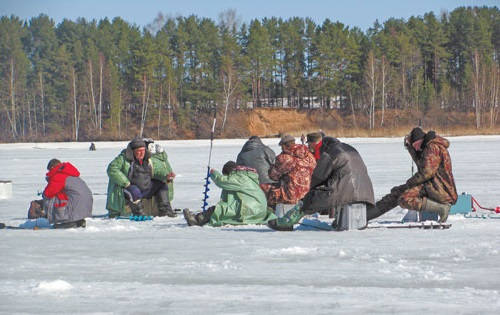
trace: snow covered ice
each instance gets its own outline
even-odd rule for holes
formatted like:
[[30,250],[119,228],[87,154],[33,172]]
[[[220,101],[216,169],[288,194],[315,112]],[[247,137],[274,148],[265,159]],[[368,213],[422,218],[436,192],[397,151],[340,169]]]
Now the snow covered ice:
[[[264,226],[188,227],[181,215],[176,218],[156,218],[152,221],[136,222],[121,220],[88,219],[86,229],[60,230],[0,230],[0,314],[25,313],[47,314],[60,313],[279,314],[384,313],[500,313],[500,220],[465,219],[460,214],[448,218],[453,227],[448,230],[378,229],[344,232],[326,232],[303,227],[294,232],[274,232]],[[12,180],[13,198],[0,201],[0,221],[14,226],[24,222],[29,202],[43,189],[47,162],[54,157],[74,163],[94,193],[94,214],[104,214],[107,182],[106,166],[125,147],[127,142],[96,142],[97,151],[88,151],[89,143],[0,144],[0,180]],[[454,173],[458,191],[471,193],[484,206],[494,207],[500,204],[500,136],[450,137]],[[364,159],[373,182],[377,200],[411,175],[411,161],[402,144],[402,138],[341,139],[357,148]],[[191,141],[162,141],[176,174],[174,207],[200,209],[210,140]],[[245,140],[215,140],[212,158],[212,165],[219,170],[228,159],[235,159]],[[400,220],[406,211],[397,208],[378,220]],[[209,204],[218,201],[220,191],[211,183]],[[278,139],[263,139],[278,153]]]

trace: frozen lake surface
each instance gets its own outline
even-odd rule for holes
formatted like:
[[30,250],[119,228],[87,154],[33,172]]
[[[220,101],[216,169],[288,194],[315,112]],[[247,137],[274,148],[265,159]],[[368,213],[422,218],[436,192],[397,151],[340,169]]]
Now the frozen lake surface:
[[[326,232],[299,227],[295,232],[274,232],[265,226],[227,227],[187,227],[183,218],[158,218],[148,222],[133,222],[122,220],[88,219],[86,229],[64,230],[0,230],[0,314],[25,313],[47,314],[60,313],[159,313],[182,314],[297,314],[366,313],[500,313],[500,220],[467,219],[455,214],[449,218],[452,228],[448,230],[378,229],[344,232]],[[107,182],[106,166],[125,147],[127,142],[96,142],[97,151],[88,151],[89,143],[0,144],[0,180],[13,180],[13,198],[0,201],[0,222],[16,225],[24,222],[29,202],[43,189],[47,162],[54,157],[75,164],[94,193],[94,214],[104,214]],[[471,193],[483,206],[494,207],[500,205],[500,136],[450,137],[454,175],[458,191]],[[358,149],[365,161],[375,189],[376,199],[389,192],[392,186],[403,183],[411,174],[411,159],[402,146],[402,138],[342,139]],[[162,141],[176,174],[174,207],[200,209],[209,145],[209,140],[190,141]],[[229,159],[234,160],[245,140],[215,140],[212,158],[212,165],[218,169]],[[407,211],[397,208],[379,220],[400,220]],[[219,191],[211,184],[210,205],[218,200]],[[278,139],[264,139],[278,153]]]

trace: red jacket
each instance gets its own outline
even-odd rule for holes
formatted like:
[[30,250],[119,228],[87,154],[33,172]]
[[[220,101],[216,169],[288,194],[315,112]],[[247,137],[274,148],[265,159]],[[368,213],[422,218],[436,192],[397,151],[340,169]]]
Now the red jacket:
[[52,199],[50,198],[56,197],[60,200],[60,204],[53,205],[56,207],[62,207],[66,205],[68,198],[64,190],[66,179],[69,176],[80,177],[80,172],[72,164],[68,162],[64,162],[57,165],[52,168],[46,175],[48,183],[44,190],[43,195],[47,198]]

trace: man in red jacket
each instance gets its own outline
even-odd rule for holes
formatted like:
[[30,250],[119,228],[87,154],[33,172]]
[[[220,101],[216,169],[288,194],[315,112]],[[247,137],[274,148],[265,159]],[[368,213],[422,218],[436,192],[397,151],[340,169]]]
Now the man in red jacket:
[[92,193],[85,182],[80,177],[80,172],[71,163],[67,162],[63,163],[57,159],[53,159],[48,162],[46,178],[48,183],[43,192],[43,206],[48,220],[56,228],[85,227],[85,217],[91,217],[92,213],[93,200]]

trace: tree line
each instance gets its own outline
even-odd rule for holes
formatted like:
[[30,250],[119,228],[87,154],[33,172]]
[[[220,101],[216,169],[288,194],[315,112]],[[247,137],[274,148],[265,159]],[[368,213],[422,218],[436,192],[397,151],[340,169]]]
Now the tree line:
[[413,110],[425,113],[458,111],[474,113],[476,128],[495,127],[497,123],[500,88],[500,14],[497,7],[460,7],[438,16],[432,12],[406,19],[391,18],[381,24],[377,21],[366,31],[327,19],[319,24],[308,18],[295,17],[286,19],[275,17],[252,20],[248,23],[240,23],[234,10],[223,11],[217,20],[195,16],[168,17],[160,14],[147,27],[141,28],[120,18],[95,20],[64,20],[56,25],[52,19],[43,14],[25,21],[15,16],[1,16],[0,21],[0,121],[3,126],[0,141],[121,139],[130,138],[131,133],[162,138],[181,137],[184,130],[195,130],[200,127],[199,116],[215,109],[222,120],[220,128],[224,130],[230,112],[262,107],[338,110],[352,117],[355,126],[357,116],[368,116],[368,129],[385,128],[384,112],[388,109]]

